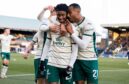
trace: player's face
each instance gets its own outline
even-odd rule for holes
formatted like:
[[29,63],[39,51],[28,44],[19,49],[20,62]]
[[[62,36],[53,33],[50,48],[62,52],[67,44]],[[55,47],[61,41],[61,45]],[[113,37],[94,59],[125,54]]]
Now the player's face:
[[73,22],[77,22],[78,20],[78,18],[80,14],[80,10],[78,9],[72,8],[74,7],[69,7],[69,9],[68,16],[70,21]]
[[57,11],[57,19],[58,19],[60,23],[64,23],[66,21],[67,13],[64,11]]
[[5,31],[7,35],[8,34],[9,36],[10,32],[10,29],[6,29]]

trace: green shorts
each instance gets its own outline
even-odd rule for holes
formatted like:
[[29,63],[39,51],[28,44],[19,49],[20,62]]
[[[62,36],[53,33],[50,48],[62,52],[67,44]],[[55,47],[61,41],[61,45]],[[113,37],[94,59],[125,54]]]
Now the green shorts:
[[73,80],[76,81],[84,80],[85,82],[85,79],[88,83],[97,84],[98,84],[98,61],[96,60],[76,60],[75,65],[74,63],[73,76]]
[[68,80],[67,80],[63,77],[63,73],[65,69],[66,68],[60,68],[48,65],[47,66],[47,78],[49,83],[55,82],[59,82],[60,80],[61,84],[73,84],[73,82],[72,78]]
[[[34,59],[34,64],[35,76],[35,80],[37,80],[39,78],[47,78],[43,76],[39,73],[38,72],[40,62],[40,58],[36,59]],[[46,66],[48,61],[46,58],[45,61],[46,65],[45,63]]]
[[4,59],[10,60],[10,53],[2,52],[1,53],[2,60],[6,60]]

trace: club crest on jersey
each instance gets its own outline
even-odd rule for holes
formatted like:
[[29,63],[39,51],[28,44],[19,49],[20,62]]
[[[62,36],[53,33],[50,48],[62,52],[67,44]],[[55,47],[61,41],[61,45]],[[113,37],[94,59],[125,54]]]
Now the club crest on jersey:
[[56,41],[62,41],[62,40],[59,36],[58,38],[57,36]]
[[61,37],[58,37],[58,39],[57,37],[55,41],[53,41],[53,45],[54,44],[58,46],[64,46],[66,44],[62,41]]

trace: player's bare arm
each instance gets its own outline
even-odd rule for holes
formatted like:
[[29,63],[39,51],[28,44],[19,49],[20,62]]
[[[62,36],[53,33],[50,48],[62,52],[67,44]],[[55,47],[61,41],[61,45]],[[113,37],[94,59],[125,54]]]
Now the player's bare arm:
[[23,54],[24,59],[27,59],[29,54],[31,51],[31,50],[35,43],[37,43],[38,39],[38,37],[39,31],[34,35],[33,39],[29,44],[25,50]]
[[23,54],[24,59],[27,59],[30,52],[34,44],[32,43],[34,42],[30,42],[27,48],[26,48],[24,53]]
[[[50,6],[45,7],[38,16],[37,19],[42,22],[42,21],[44,17],[44,14],[48,9],[51,13],[54,9],[54,7],[50,5]],[[50,14],[49,18],[51,16]]]

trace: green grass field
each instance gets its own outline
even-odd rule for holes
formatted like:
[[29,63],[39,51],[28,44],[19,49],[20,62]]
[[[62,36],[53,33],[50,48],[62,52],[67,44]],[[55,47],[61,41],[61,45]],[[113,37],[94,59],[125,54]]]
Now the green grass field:
[[[103,58],[99,58],[99,84],[129,84],[129,65],[127,65],[127,59],[119,59]],[[33,64],[33,56],[30,56],[28,60],[24,60],[22,56],[19,54],[12,54],[11,62],[9,66],[8,78],[6,79],[0,79],[0,84],[34,84],[33,79],[34,81],[34,75],[33,71],[34,73]],[[1,59],[0,62],[1,64]]]

